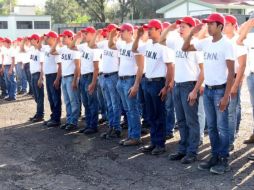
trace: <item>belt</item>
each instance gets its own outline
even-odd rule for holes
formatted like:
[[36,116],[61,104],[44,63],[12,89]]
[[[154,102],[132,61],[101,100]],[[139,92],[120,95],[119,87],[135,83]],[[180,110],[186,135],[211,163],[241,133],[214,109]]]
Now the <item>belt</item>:
[[198,81],[185,81],[187,82],[183,82],[177,83],[176,81],[175,85],[178,86],[191,85],[196,85],[196,82]]
[[250,72],[250,75],[254,75],[254,72]]
[[147,78],[145,79],[149,82],[157,82],[165,80],[165,78],[163,77],[159,77],[155,78]]
[[226,87],[226,83],[221,85],[208,86],[210,85],[205,85],[205,87],[211,90],[222,89]]
[[130,76],[119,76],[120,81],[121,80],[125,80],[128,79],[133,78],[136,76],[134,75]]
[[63,76],[63,78],[74,77],[74,74],[70,74],[70,75]]
[[58,74],[56,73],[52,73],[48,74],[45,74],[45,76],[52,76]]
[[87,73],[80,76],[84,77],[87,77],[93,75],[93,73]]
[[106,78],[116,74],[118,74],[118,72],[113,72],[111,73],[105,73],[104,76]]
[[30,74],[32,75],[36,75],[41,73],[39,72],[35,72],[35,73]]
[[100,76],[104,74],[101,72],[97,74],[99,75],[97,76]]

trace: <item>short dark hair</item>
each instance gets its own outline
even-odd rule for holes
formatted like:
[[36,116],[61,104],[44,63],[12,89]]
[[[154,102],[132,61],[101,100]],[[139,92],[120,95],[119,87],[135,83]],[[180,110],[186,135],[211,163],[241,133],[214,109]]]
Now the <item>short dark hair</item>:
[[220,25],[222,25],[221,31],[223,31],[224,25],[221,23],[216,21],[215,24],[216,22],[217,27]]

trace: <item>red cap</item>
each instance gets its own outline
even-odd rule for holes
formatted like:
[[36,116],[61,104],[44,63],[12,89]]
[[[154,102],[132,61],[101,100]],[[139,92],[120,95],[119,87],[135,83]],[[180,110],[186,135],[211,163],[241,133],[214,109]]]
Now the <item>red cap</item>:
[[20,42],[24,39],[20,37],[19,37],[15,40],[18,42]]
[[225,19],[223,15],[219,13],[213,13],[209,15],[207,19],[203,19],[202,22],[205,23],[218,22],[224,25],[225,25]]
[[133,32],[134,31],[134,27],[130,24],[128,23],[124,23],[122,26],[121,24],[120,31],[126,31]]
[[4,42],[8,43],[12,43],[12,41],[8,38],[4,38]]
[[88,27],[86,28],[81,30],[81,32],[90,33],[96,33],[96,29],[93,27]]
[[196,25],[202,24],[201,20],[196,18],[194,18]]
[[163,22],[162,25],[163,25],[163,29],[169,28],[168,27],[172,24],[168,22],[167,22]]
[[62,37],[74,37],[74,33],[70,30],[67,30],[63,31],[63,33],[58,36]]
[[136,24],[134,27],[134,30],[138,30],[139,28],[138,24],[137,26]]
[[151,19],[146,27],[145,25],[142,27],[146,28],[147,26],[148,30],[150,28],[163,29],[163,26],[160,20],[156,19],[152,19],[152,21]]
[[185,16],[187,17],[183,17],[183,18],[176,21],[176,25],[177,24],[185,23],[191,25],[192,27],[196,26],[196,23],[193,17]]
[[115,24],[109,24],[106,29],[107,29],[108,32],[110,32],[114,29],[119,29],[119,27]]
[[225,17],[225,21],[234,25],[237,24],[237,20],[235,16],[231,15],[226,15]]
[[53,31],[51,31],[49,32],[44,36],[54,38],[58,38],[58,34],[55,32]]
[[34,34],[29,37],[27,38],[30,40],[40,40],[40,36],[36,34]]
[[3,42],[4,40],[4,38],[0,37],[0,42]]
[[108,31],[107,28],[104,28],[101,33],[101,34],[105,39],[107,36]]

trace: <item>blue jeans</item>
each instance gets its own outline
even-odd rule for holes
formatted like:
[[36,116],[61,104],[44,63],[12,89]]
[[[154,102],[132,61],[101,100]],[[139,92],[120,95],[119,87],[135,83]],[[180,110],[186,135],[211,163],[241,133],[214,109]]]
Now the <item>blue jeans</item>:
[[147,120],[147,111],[146,104],[145,87],[146,79],[147,78],[143,77],[140,84],[138,94],[139,110],[140,114],[143,119],[143,122],[147,122],[148,118]]
[[204,132],[206,124],[206,119],[205,112],[204,108],[203,95],[199,97],[199,101],[198,114],[199,121],[200,127],[200,140],[204,141],[203,140],[204,136]]
[[23,68],[25,72],[26,78],[29,85],[29,93],[32,94],[33,93],[32,90],[31,73],[30,70],[30,63],[24,63],[24,68]]
[[104,91],[105,85],[105,81],[103,75],[99,75],[101,76],[98,76],[97,94],[97,97],[99,105],[99,109],[103,119],[107,119],[107,109],[106,104]]
[[194,89],[195,85],[194,83],[182,83],[180,84],[176,84],[174,88],[174,104],[176,112],[176,116],[178,123],[180,135],[180,141],[179,143],[178,152],[183,153],[181,154],[195,155],[197,154],[200,138],[200,127],[198,117],[198,98],[194,104],[194,105],[190,106],[188,100],[189,93]]
[[121,132],[120,122],[121,116],[120,101],[120,97],[117,91],[116,87],[118,79],[118,75],[117,73],[115,74],[104,78],[105,84],[104,92],[107,106],[108,115],[109,127],[110,127],[116,130],[120,130]]
[[9,97],[12,98],[16,99],[17,84],[16,81],[15,75],[15,71],[13,68],[13,71],[11,75],[8,75],[9,70],[11,66],[9,65],[5,65],[4,70],[5,81],[8,94]]
[[80,113],[80,105],[79,90],[73,90],[72,86],[72,82],[74,78],[73,76],[70,76],[66,77],[62,77],[62,90],[66,107],[66,122],[67,124],[71,124],[77,126],[78,124],[78,120]]
[[17,87],[18,91],[26,92],[27,90],[27,85],[26,74],[23,68],[22,67],[22,63],[17,63],[15,67],[16,68],[17,78]]
[[[61,116],[61,110],[62,112],[61,105],[62,105],[61,98],[61,88],[57,89],[53,86],[55,79],[56,81],[57,73],[52,73],[54,74],[46,74],[46,87],[48,96],[48,100],[50,105],[51,112],[50,119],[56,122],[60,122]],[[61,85],[61,80],[60,83]]]
[[[6,84],[5,80],[5,76],[4,71],[1,76],[0,74],[0,82],[1,94],[2,96],[6,96],[7,94]],[[2,66],[2,64],[0,64],[0,69]]]
[[229,144],[232,145],[234,143],[236,130],[237,126],[237,109],[239,98],[240,89],[238,89],[237,95],[236,97],[232,97],[229,103],[228,110],[228,115],[229,135],[230,133],[229,140]]
[[173,132],[175,124],[175,114],[174,107],[173,94],[172,92],[168,92],[167,94],[166,103],[165,101],[166,115],[166,135],[174,134],[173,133]]
[[247,83],[250,96],[250,99],[252,107],[253,121],[252,120],[253,133],[254,135],[254,75],[252,72],[247,78]]
[[123,107],[125,111],[127,116],[128,126],[128,138],[135,139],[140,139],[141,135],[141,127],[140,116],[138,106],[138,100],[137,96],[130,98],[129,95],[129,91],[130,89],[133,85],[135,81],[135,80],[134,76],[133,78],[124,79],[124,80],[119,79],[117,83],[117,90],[119,94],[123,104]]
[[220,111],[218,106],[222,97],[223,97],[225,92],[225,88],[223,89],[219,89],[213,90],[206,88],[205,87],[204,96],[204,104],[207,121],[209,137],[210,138],[211,148],[212,155],[215,156],[228,157],[229,155],[229,134],[228,115],[228,108],[223,112]]
[[32,86],[35,102],[37,103],[37,107],[36,116],[39,117],[43,117],[44,115],[44,86],[43,84],[41,88],[38,87],[38,81],[40,77],[40,72],[38,72],[31,75],[31,80]]
[[99,108],[97,96],[97,83],[94,92],[91,94],[88,93],[88,86],[91,84],[93,75],[91,74],[89,75],[82,75],[80,79],[80,88],[82,100],[85,110],[86,122],[86,128],[90,128],[97,129],[98,125],[98,114]]
[[236,131],[240,131],[239,130],[241,119],[241,115],[242,117],[241,112],[241,85],[239,88],[239,91],[237,95],[237,106],[236,110],[237,114],[237,122]]
[[152,145],[161,147],[165,147],[166,133],[166,116],[165,101],[162,101],[160,96],[158,96],[158,95],[165,84],[165,80],[161,80],[163,81],[147,81],[145,86],[147,105],[148,122],[150,126],[150,130],[151,142]]

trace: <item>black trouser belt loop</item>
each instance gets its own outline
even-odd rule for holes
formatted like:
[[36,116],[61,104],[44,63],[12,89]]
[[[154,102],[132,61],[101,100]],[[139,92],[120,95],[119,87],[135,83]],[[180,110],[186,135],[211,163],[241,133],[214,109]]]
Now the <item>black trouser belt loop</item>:
[[116,74],[118,74],[118,72],[113,72],[111,73],[105,73],[104,76],[106,78]]
[[165,80],[165,78],[163,77],[159,77],[155,78],[147,78],[145,79],[149,82],[153,82],[156,81],[157,82]]
[[68,75],[62,77],[64,78],[73,77],[74,75],[75,74],[72,74]]
[[136,76],[134,75],[130,76],[119,76],[120,81],[121,80],[125,80],[128,79],[133,78]]
[[82,77],[87,77],[93,75],[93,73],[85,73],[87,74],[83,74]]
[[187,82],[183,82],[177,83],[176,81],[175,85],[178,86],[191,85],[196,85],[196,82],[198,81],[185,81]]
[[205,84],[206,88],[213,90],[220,89],[222,89],[226,87],[226,83],[221,85],[208,86],[210,85],[206,85]]

